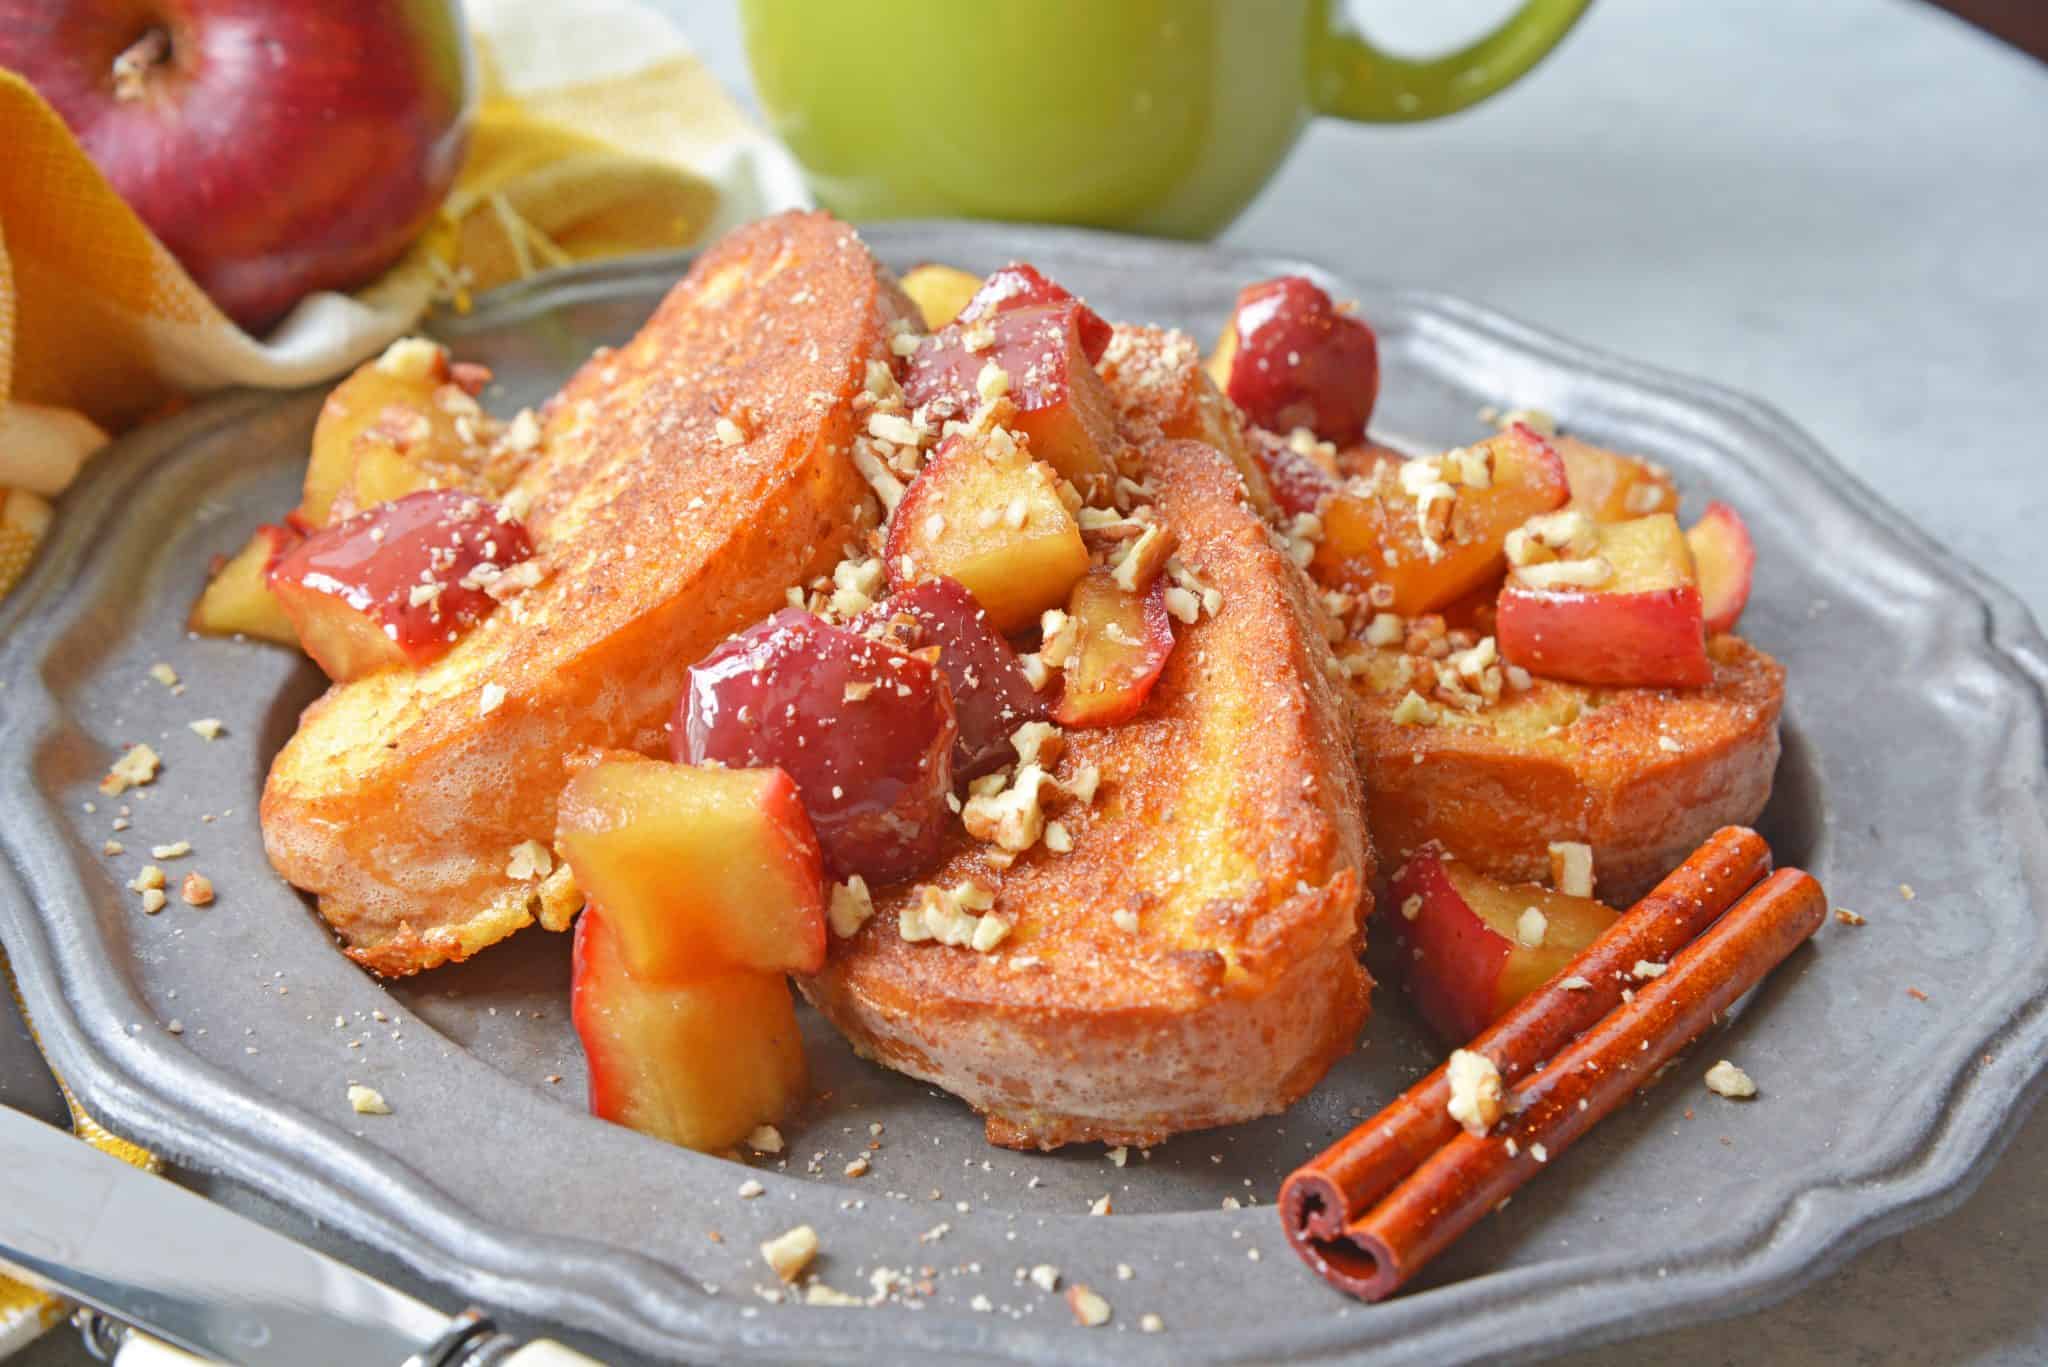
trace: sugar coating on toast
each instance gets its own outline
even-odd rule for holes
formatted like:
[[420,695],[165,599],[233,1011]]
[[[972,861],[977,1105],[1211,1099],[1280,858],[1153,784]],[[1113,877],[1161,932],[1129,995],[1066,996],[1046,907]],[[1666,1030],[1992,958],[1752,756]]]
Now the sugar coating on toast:
[[1675,867],[1715,828],[1753,823],[1767,802],[1779,753],[1785,670],[1772,657],[1734,635],[1720,635],[1707,642],[1714,680],[1699,689],[1595,688],[1540,678],[1475,712],[1434,704],[1419,715],[1402,705],[1417,677],[1413,659],[1398,650],[1351,646],[1345,656],[1359,701],[1357,738],[1372,839],[1389,866],[1433,839],[1487,876],[1513,883],[1546,878],[1550,842],[1577,841],[1593,846],[1600,898],[1623,906]]
[[788,214],[735,231],[703,255],[630,343],[593,357],[544,409],[540,452],[504,501],[532,532],[543,577],[426,669],[387,672],[334,688],[306,710],[298,731],[273,762],[260,811],[267,852],[282,875],[311,894],[357,961],[386,974],[406,974],[467,956],[538,918],[560,929],[577,907],[565,870],[537,871],[514,850],[551,839],[566,760],[593,747],[661,751],[666,720],[690,664],[725,636],[782,605],[787,587],[827,570],[878,516],[874,501],[847,454],[856,427],[852,406],[871,360],[888,360],[887,331],[907,305],[850,229],[821,214]]
[[1274,545],[1231,464],[1206,443],[1164,441],[1144,449],[1138,461],[1162,520],[1180,533],[1183,559],[1220,593],[1220,612],[1177,628],[1179,641],[1143,712],[1115,728],[1070,731],[1062,772],[1093,764],[1102,778],[1093,802],[1065,813],[1072,852],[1033,848],[999,868],[986,847],[958,838],[944,864],[916,883],[945,886],[971,879],[994,890],[994,910],[1014,924],[995,953],[905,941],[898,919],[918,894],[910,883],[875,891],[877,915],[833,948],[825,972],[803,986],[812,999],[869,1056],[949,1088],[986,1113],[992,1141],[1044,1148],[1085,1139],[1148,1144],[1173,1131],[1234,1122],[1280,1109],[1305,1092],[1352,1043],[1365,1015],[1369,983],[1356,955],[1374,866],[1363,834],[1348,707],[1304,577]]

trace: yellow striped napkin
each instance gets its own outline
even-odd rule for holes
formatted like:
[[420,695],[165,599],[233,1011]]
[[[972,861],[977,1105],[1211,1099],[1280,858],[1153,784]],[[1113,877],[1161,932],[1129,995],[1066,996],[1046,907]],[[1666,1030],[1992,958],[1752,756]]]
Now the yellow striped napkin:
[[[631,0],[534,5],[523,0],[466,0],[482,84],[470,155],[436,224],[388,275],[350,296],[323,293],[306,300],[266,338],[245,335],[218,311],[106,183],[51,108],[18,76],[0,74],[0,279],[0,598],[21,579],[52,515],[52,503],[107,438],[193,395],[230,385],[290,388],[335,375],[409,330],[437,300],[462,308],[474,292],[572,262],[687,245],[761,214],[809,202],[793,161],[753,127],[666,20]],[[0,1278],[0,1358],[56,1322],[67,1307]],[[140,1166],[155,1167],[153,1156],[103,1130],[71,1102],[78,1135]]]

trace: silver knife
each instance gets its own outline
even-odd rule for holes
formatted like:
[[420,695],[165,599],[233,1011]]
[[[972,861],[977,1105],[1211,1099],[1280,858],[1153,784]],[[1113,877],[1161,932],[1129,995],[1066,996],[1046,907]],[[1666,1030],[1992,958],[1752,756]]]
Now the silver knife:
[[[140,1171],[51,1126],[0,1105],[0,1270],[52,1294],[82,1303],[189,1353],[243,1367],[589,1367],[594,1360],[547,1340],[518,1345],[474,1311],[453,1317],[158,1177]],[[174,1360],[133,1337],[120,1362]]]

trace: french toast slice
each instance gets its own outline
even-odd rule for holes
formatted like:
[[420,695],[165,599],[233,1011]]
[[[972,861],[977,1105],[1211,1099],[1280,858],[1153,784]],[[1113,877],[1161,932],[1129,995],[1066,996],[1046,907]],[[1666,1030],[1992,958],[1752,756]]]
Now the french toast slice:
[[[1094,802],[1061,810],[1072,852],[1033,847],[1008,864],[957,832],[942,865],[917,882],[875,890],[876,913],[850,937],[834,939],[824,970],[800,986],[863,1055],[952,1091],[983,1113],[992,1143],[1047,1149],[1082,1140],[1148,1145],[1173,1132],[1230,1123],[1279,1110],[1307,1092],[1353,1043],[1367,1011],[1370,982],[1358,959],[1373,873],[1345,698],[1304,577],[1274,545],[1229,461],[1202,442],[1163,441],[1134,453],[1163,522],[1179,533],[1181,559],[1220,594],[1220,611],[1177,629],[1178,641],[1145,707],[1131,720],[1107,729],[1068,731],[1063,773],[1094,764],[1102,777]],[[1014,923],[994,952],[904,939],[899,920],[926,888],[971,881],[993,891],[993,912]]]
[[1279,511],[1264,470],[1252,452],[1242,416],[1217,387],[1207,371],[1197,344],[1184,333],[1152,327],[1118,324],[1098,365],[1117,405],[1119,427],[1126,440],[1142,447],[1166,438],[1205,441],[1228,459],[1237,471],[1255,510],[1270,520],[1279,518]]
[[1416,717],[1401,708],[1411,685],[1400,650],[1349,646],[1346,658],[1358,700],[1357,738],[1371,837],[1381,859],[1391,868],[1432,839],[1488,877],[1511,883],[1547,879],[1550,842],[1584,842],[1592,847],[1601,900],[1625,906],[1676,866],[1716,828],[1754,823],[1770,795],[1778,755],[1785,672],[1775,659],[1738,637],[1724,634],[1708,640],[1712,682],[1694,689],[1594,688],[1540,678],[1474,713],[1438,702]]
[[916,313],[850,229],[822,214],[787,214],[733,232],[701,257],[632,341],[585,364],[543,412],[541,449],[505,501],[526,520],[544,575],[423,670],[391,670],[331,689],[311,705],[271,768],[260,810],[267,852],[283,877],[318,897],[320,910],[358,961],[383,974],[407,974],[466,957],[537,919],[563,929],[581,899],[547,852],[568,758],[593,747],[662,751],[665,723],[691,664],[725,636],[783,605],[786,589],[829,568],[876,518],[875,501],[848,453],[869,362],[890,360],[889,330]]

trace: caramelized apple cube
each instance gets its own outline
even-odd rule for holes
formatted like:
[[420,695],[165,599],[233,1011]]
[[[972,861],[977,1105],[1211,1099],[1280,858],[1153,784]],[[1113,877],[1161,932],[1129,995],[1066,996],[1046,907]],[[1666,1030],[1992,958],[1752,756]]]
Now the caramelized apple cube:
[[825,890],[820,849],[793,781],[779,769],[695,768],[632,755],[605,760],[579,771],[562,789],[555,838],[588,902],[603,909],[631,973],[644,982],[671,984],[740,969],[811,974],[822,966],[825,952]]
[[428,487],[469,487],[482,464],[493,424],[474,401],[474,367],[453,367],[444,348],[417,337],[394,342],[379,358],[361,365],[329,394],[315,423],[309,463],[297,519],[303,529],[316,529],[390,499]]
[[1732,630],[1745,608],[1750,594],[1756,556],[1753,541],[1741,516],[1726,503],[1710,502],[1700,521],[1686,532],[1686,541],[1693,557],[1701,593],[1705,632],[1711,635]]
[[1313,563],[1318,576],[1337,587],[1360,592],[1382,583],[1392,590],[1391,610],[1405,617],[1437,610],[1495,579],[1503,569],[1506,537],[1531,517],[1563,506],[1569,494],[1564,464],[1546,440],[1528,427],[1519,424],[1481,443],[1423,460],[1378,465],[1374,476],[1354,478],[1322,506],[1323,535]]
[[1703,603],[1686,540],[1673,516],[1666,513],[1624,522],[1596,525],[1593,556],[1521,566],[1510,574],[1499,596],[1496,631],[1499,650],[1505,658],[1539,676],[1590,685],[1692,688],[1712,681],[1712,669],[1705,647]]
[[1581,510],[1598,522],[1623,521],[1660,512],[1677,512],[1680,496],[1669,471],[1646,461],[1601,448],[1569,437],[1556,437],[1552,441],[1565,465],[1571,493],[1569,506]]
[[1363,320],[1333,303],[1329,295],[1307,278],[1291,274],[1247,286],[1240,293],[1209,365],[1214,380],[1253,424],[1280,433],[1306,427],[1322,439],[1346,446],[1361,441],[1377,399],[1379,376],[1376,336]]
[[1084,356],[1091,365],[1099,362],[1113,335],[1112,325],[1070,292],[1027,263],[1014,262],[988,275],[957,315],[961,322],[971,322],[1008,309],[1073,302],[1082,304],[1075,318]]
[[194,631],[221,636],[237,634],[295,647],[299,645],[298,633],[267,582],[268,570],[302,539],[298,533],[285,527],[266,525],[258,528],[243,548],[216,568],[190,613],[187,626]]
[[682,1147],[713,1153],[736,1146],[756,1127],[784,1120],[800,1102],[807,1087],[807,1066],[789,987],[781,974],[738,969],[677,984],[643,981],[630,972],[619,937],[601,908],[591,907],[578,918],[573,953],[570,1012],[589,1065],[589,1109],[599,1117]]
[[786,609],[724,643],[692,668],[671,734],[672,756],[681,763],[783,769],[795,783],[833,878],[857,875],[877,884],[920,873],[935,861],[950,823],[951,757],[958,729],[946,677],[931,659],[894,648],[796,609]]
[[924,264],[911,269],[901,278],[900,287],[917,307],[927,331],[936,332],[954,320],[981,287],[981,279],[967,272],[939,264]]
[[1383,910],[1396,943],[1409,953],[1403,956],[1407,990],[1429,1025],[1448,1042],[1461,1045],[1475,1037],[1531,992],[1552,978],[1617,919],[1616,911],[1590,898],[1568,896],[1534,885],[1506,885],[1484,878],[1431,846],[1413,855],[1396,874]]
[[953,756],[954,780],[978,777],[1007,762],[1012,752],[1010,738],[1020,726],[1045,716],[1046,704],[1030,682],[1016,654],[971,593],[955,579],[923,579],[872,608],[850,624],[854,629],[911,650],[937,646],[940,666],[948,681],[958,730]]
[[1112,396],[1088,356],[1082,336],[1083,317],[1094,317],[1078,300],[1004,307],[973,321],[959,320],[925,340],[912,358],[904,388],[907,401],[943,421],[970,416],[988,394],[1000,389],[1016,405],[1015,427],[1029,439],[1032,456],[1048,463],[1090,502],[1103,502],[1113,487],[1120,445]]
[[1053,716],[1062,725],[1076,728],[1105,727],[1127,720],[1141,709],[1171,655],[1175,641],[1165,599],[1166,577],[1155,578],[1144,592],[1132,593],[1117,585],[1112,571],[1092,569],[1075,587],[1066,611],[1073,636],[1072,652],[1064,662],[1063,686]]
[[533,546],[524,526],[484,499],[451,490],[425,490],[367,510],[312,535],[276,561],[266,580],[308,654],[336,681],[351,680],[385,667],[426,665],[496,606],[485,587],[495,575],[533,555]]
[[986,433],[963,432],[948,438],[906,489],[888,528],[885,559],[892,587],[900,590],[925,578],[946,577],[960,582],[983,607],[1000,633],[1014,633],[1034,624],[1045,609],[1062,605],[1089,563],[1078,522],[1061,497],[1055,475],[1046,464],[1032,460],[1000,429]]

